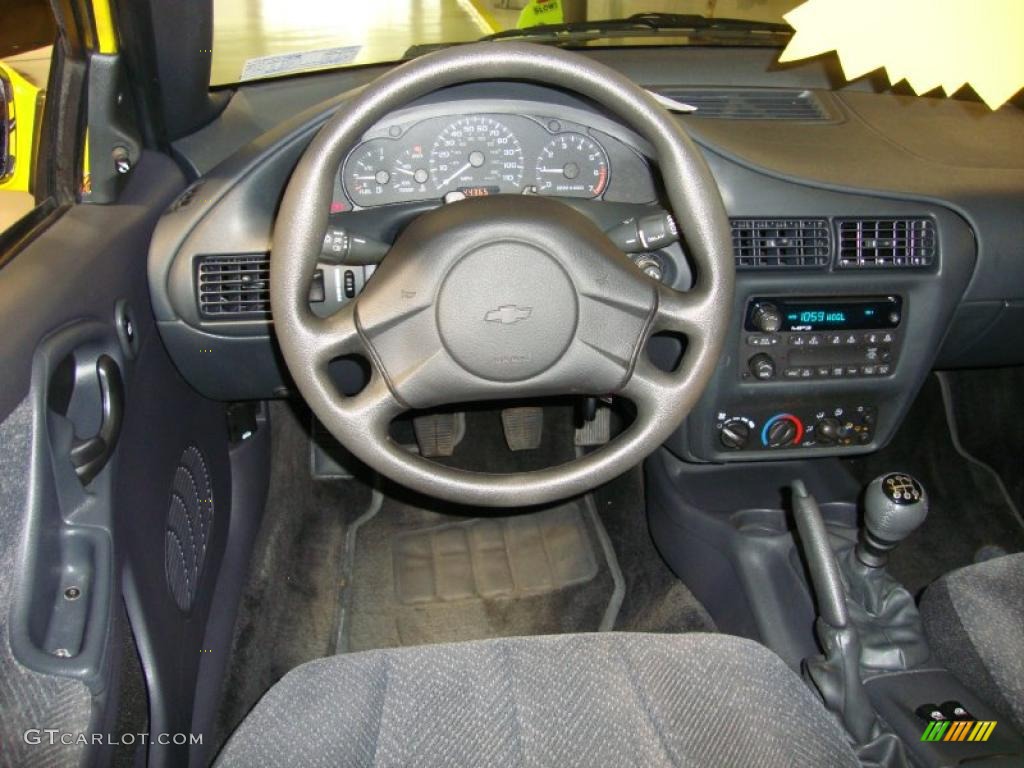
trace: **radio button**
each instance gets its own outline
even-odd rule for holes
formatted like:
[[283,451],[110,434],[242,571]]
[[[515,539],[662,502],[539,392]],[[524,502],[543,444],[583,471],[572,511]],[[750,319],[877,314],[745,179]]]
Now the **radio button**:
[[789,338],[789,344],[793,346],[804,346],[806,343],[806,337],[802,335],[798,334],[792,334]]
[[877,365],[876,371],[878,375],[882,376],[886,376],[890,374],[891,370],[891,366],[887,364]]
[[850,334],[844,337],[844,341],[845,345],[856,345],[858,342],[857,336],[854,334]]
[[817,334],[813,334],[807,337],[807,346],[820,346],[822,342],[822,337]]
[[859,372],[859,367],[855,365],[851,366],[846,366],[846,376],[857,376]]
[[885,344],[889,344],[893,343],[894,339],[893,334],[887,332],[882,335],[881,341]]
[[828,378],[831,373],[831,368],[828,366],[819,366],[816,370],[816,375],[820,378]]
[[876,371],[876,365],[863,365],[860,370],[861,374],[867,376],[871,376],[875,375]]
[[772,343],[772,339],[770,336],[758,334],[752,334],[747,337],[747,343],[752,346],[770,346]]
[[783,374],[784,378],[791,379],[795,379],[800,378],[800,373],[801,369],[797,367],[791,367],[785,369]]

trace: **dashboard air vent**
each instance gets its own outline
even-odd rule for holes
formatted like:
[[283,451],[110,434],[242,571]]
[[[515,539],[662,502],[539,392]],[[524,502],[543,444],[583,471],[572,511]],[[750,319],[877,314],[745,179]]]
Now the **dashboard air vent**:
[[269,278],[269,254],[249,254],[251,255],[207,256],[199,259],[197,280],[199,308],[204,317],[268,317],[270,313]]
[[843,268],[925,268],[934,265],[937,253],[937,243],[934,222],[926,218],[901,219],[848,219],[838,221],[839,242],[836,266]]
[[811,90],[763,88],[693,88],[668,86],[652,88],[656,93],[698,108],[691,116],[699,118],[719,118],[739,120],[769,120],[828,121],[830,117],[817,96]]
[[731,219],[732,239],[737,269],[776,268],[818,268],[827,266],[830,260],[830,237],[828,221],[824,219]]

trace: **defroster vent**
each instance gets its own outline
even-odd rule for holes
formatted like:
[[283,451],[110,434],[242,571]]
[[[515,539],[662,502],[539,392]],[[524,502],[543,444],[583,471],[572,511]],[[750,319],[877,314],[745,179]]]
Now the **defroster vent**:
[[690,117],[741,120],[786,120],[819,122],[831,119],[816,95],[811,90],[767,88],[710,88],[675,86],[653,86],[652,90],[671,98],[698,108]]
[[837,258],[837,266],[844,269],[867,268],[925,268],[934,265],[937,254],[937,241],[934,222],[927,218],[904,218],[900,219],[846,219],[838,221],[839,240]]
[[201,257],[198,263],[198,300],[201,313],[204,317],[270,317],[269,276],[269,254],[252,254],[248,255],[222,255]]
[[737,269],[776,268],[819,268],[827,266],[830,260],[830,231],[827,219],[755,219],[737,218],[731,220],[733,246]]

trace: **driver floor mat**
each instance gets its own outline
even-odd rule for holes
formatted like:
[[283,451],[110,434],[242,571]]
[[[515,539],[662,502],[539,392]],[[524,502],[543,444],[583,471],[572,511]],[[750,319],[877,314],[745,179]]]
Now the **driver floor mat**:
[[405,501],[378,495],[376,504],[349,530],[346,569],[349,575],[342,591],[342,614],[338,635],[338,652],[343,652],[497,637],[595,631],[612,626],[622,597],[622,578],[601,523],[587,497],[532,513],[507,517],[455,517],[424,509]]

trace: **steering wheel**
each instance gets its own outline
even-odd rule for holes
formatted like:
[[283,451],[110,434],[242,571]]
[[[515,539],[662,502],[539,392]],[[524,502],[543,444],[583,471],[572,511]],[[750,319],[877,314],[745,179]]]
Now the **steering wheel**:
[[[702,156],[679,124],[645,91],[615,71],[578,54],[528,43],[481,43],[450,48],[412,60],[383,75],[342,106],[320,129],[292,173],[275,223],[270,266],[271,304],[276,333],[289,372],[314,413],[341,444],[380,474],[417,491],[454,502],[495,507],[535,505],[585,492],[627,471],[664,442],[693,407],[717,365],[729,324],[734,290],[734,266],[730,230],[719,190]],[[320,319],[309,309],[308,292],[326,231],[335,176],[346,154],[371,126],[414,99],[450,85],[483,80],[526,80],[576,92],[608,108],[653,146],[669,202],[697,269],[695,288],[681,293],[645,277],[589,218],[549,197],[506,195],[467,199],[421,215],[403,231],[359,296],[330,317]],[[497,474],[472,472],[444,466],[406,451],[389,437],[390,422],[403,411],[476,400],[516,399],[568,394],[618,395],[633,402],[637,414],[630,426],[601,449],[561,465],[524,473]],[[366,357],[372,369],[368,385],[353,397],[342,396],[327,375],[330,360],[356,354]],[[664,331],[685,334],[689,343],[676,370],[667,373],[650,362],[644,349],[651,334]]]

